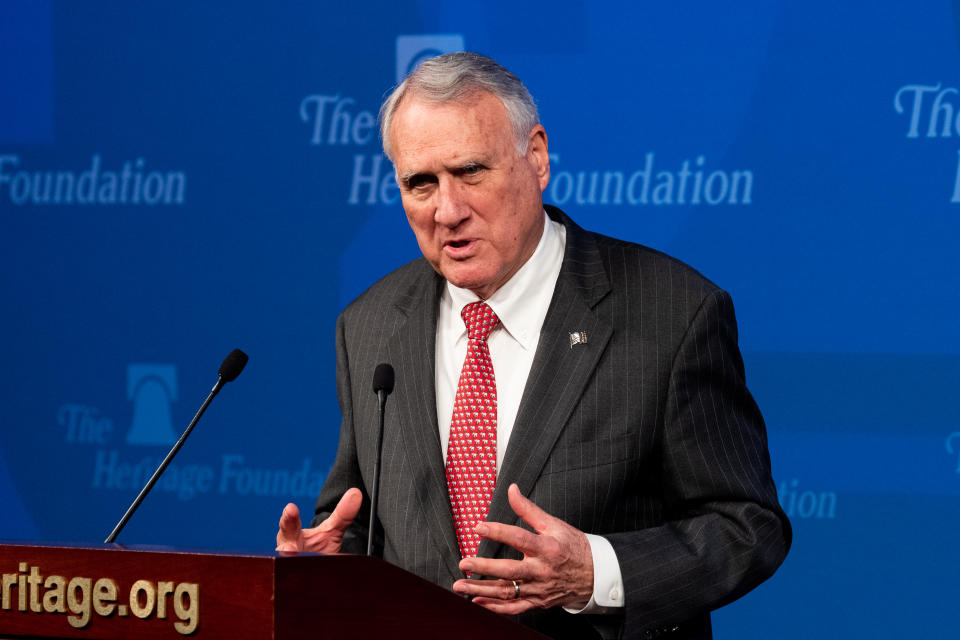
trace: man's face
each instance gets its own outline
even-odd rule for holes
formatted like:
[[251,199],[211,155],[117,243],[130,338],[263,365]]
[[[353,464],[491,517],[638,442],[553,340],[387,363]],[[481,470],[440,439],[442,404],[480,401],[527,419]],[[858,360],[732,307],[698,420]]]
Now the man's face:
[[389,134],[404,209],[423,255],[440,274],[455,286],[469,289],[486,300],[518,270],[534,252],[543,229],[542,192],[550,181],[546,131],[539,124],[531,130],[526,156],[518,156],[514,136],[505,107],[495,95],[480,91],[456,102],[438,103],[407,95],[394,115]]

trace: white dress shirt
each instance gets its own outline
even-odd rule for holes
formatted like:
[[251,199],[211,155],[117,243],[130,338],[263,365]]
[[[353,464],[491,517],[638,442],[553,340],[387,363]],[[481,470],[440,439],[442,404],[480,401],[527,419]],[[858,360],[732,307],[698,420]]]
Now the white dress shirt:
[[[501,468],[539,340],[542,327],[562,265],[566,236],[565,226],[549,219],[544,212],[544,229],[537,247],[528,261],[486,301],[501,321],[501,326],[489,334],[488,343],[497,387],[497,471]],[[477,296],[469,290],[456,287],[447,282],[440,299],[437,324],[435,373],[438,420],[443,457],[445,461],[456,391],[468,344],[467,331],[460,313],[465,305],[478,300]],[[621,573],[615,552],[606,538],[587,534],[593,556],[594,576],[594,593],[590,601],[581,608],[566,610],[576,613],[599,613],[623,607],[623,590]]]

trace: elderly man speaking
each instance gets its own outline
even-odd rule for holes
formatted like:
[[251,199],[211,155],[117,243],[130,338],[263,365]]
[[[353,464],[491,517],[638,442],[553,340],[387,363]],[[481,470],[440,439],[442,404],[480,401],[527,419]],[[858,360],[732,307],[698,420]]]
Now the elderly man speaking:
[[277,549],[356,553],[364,549],[377,444],[376,409],[368,387],[378,362],[391,362],[397,377],[395,400],[386,413],[381,488],[375,536],[384,559],[554,637],[711,638],[710,611],[743,595],[775,572],[790,547],[791,528],[776,499],[762,417],[745,384],[732,303],[727,293],[684,264],[652,249],[584,231],[563,212],[541,202],[550,177],[547,135],[530,94],[517,77],[488,57],[456,52],[426,61],[393,91],[380,111],[384,152],[393,161],[405,212],[424,256],[382,278],[342,312],[337,327],[338,394],[343,417],[337,457],[318,501],[312,528],[302,529],[295,504],[283,509]]

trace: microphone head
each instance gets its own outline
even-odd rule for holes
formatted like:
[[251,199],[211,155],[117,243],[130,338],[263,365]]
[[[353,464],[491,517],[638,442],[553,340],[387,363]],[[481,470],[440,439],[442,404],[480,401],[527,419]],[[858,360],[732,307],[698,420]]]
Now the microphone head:
[[242,351],[238,349],[234,349],[225,359],[221,365],[218,373],[224,382],[231,382],[237,378],[244,368],[248,361],[248,356]]
[[373,378],[373,392],[378,393],[381,391],[388,395],[393,391],[395,375],[393,367],[387,363],[381,363],[376,366]]

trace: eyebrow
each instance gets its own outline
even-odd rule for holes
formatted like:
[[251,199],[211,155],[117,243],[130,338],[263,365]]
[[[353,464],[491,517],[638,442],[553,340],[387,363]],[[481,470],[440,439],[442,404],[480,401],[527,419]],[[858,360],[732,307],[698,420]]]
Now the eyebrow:
[[411,179],[418,175],[421,175],[421,172],[411,171],[397,175],[398,181],[401,185],[408,184]]
[[[399,185],[408,186],[411,180],[419,176],[430,177],[436,175],[430,172],[420,171],[408,171],[396,175]],[[485,159],[479,158],[469,160],[465,160],[457,166],[449,170],[454,173],[462,172],[464,169],[472,167],[485,167],[489,166]]]

